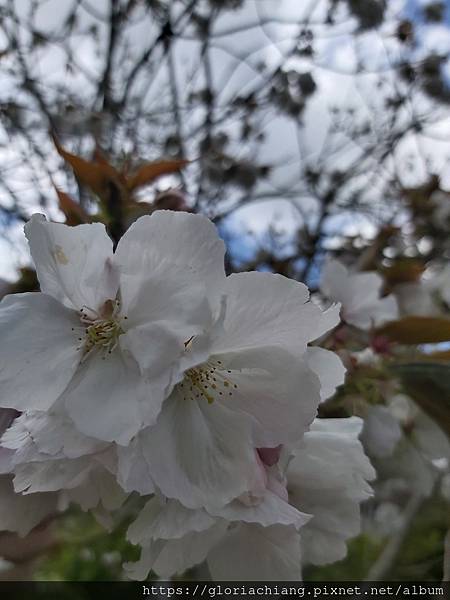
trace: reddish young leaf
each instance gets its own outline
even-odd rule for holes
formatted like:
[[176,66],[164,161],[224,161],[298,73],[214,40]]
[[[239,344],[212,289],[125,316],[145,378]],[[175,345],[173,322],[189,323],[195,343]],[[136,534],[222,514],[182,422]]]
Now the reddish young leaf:
[[132,191],[141,186],[149,184],[162,175],[173,173],[181,170],[189,161],[181,159],[177,159],[173,160],[166,160],[147,163],[138,168],[132,176],[127,179],[127,188]]
[[101,162],[90,162],[78,156],[68,152],[61,146],[55,136],[52,135],[55,146],[60,155],[71,167],[75,175],[80,182],[88,187],[102,199],[108,192],[108,184],[112,181],[116,183],[120,183],[120,177],[117,171],[107,161]]
[[79,203],[75,201],[66,193],[61,190],[54,184],[53,184],[58,196],[58,202],[60,210],[64,213],[67,225],[76,225],[90,222],[91,220],[88,214],[84,210]]

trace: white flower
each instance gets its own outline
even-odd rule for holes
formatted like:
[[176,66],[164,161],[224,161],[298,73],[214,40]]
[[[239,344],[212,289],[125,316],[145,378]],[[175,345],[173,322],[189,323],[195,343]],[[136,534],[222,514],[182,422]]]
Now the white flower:
[[393,320],[398,317],[398,308],[395,298],[391,295],[381,299],[382,279],[377,273],[369,272],[351,273],[343,264],[336,260],[330,258],[325,264],[322,272],[321,291],[327,298],[342,304],[341,317],[348,323],[362,329],[369,329],[374,326],[380,325],[386,321]]
[[2,338],[0,353],[0,386],[2,406],[23,410],[47,410],[56,404],[63,406],[80,431],[98,439],[126,444],[142,427],[155,421],[164,399],[179,376],[178,367],[187,340],[202,333],[211,320],[211,310],[205,296],[205,282],[213,291],[219,289],[225,276],[223,264],[224,246],[211,222],[202,217],[179,212],[159,211],[150,216],[143,217],[130,227],[113,254],[112,243],[101,224],[83,225],[72,227],[48,222],[36,214],[25,227],[43,293],[29,293],[7,296],[0,305],[0,331]]
[[[12,466],[12,458],[14,454],[14,451],[9,449],[2,446],[0,441],[0,474],[9,474],[11,470]],[[0,408],[0,437],[8,428],[14,420],[19,414],[17,411],[9,409]]]
[[[124,481],[122,469],[130,474],[131,465],[144,481],[152,480],[164,496],[177,499],[187,507],[222,506],[253,487],[256,469],[254,447],[271,447],[298,441],[314,419],[320,398],[321,384],[319,376],[327,370],[319,367],[320,360],[328,361],[329,352],[322,350],[313,367],[309,365],[308,343],[338,323],[338,306],[324,313],[309,300],[308,290],[304,285],[280,276],[267,273],[243,273],[227,277],[221,291],[225,301],[216,321],[207,334],[193,338],[186,347],[183,378],[166,401],[155,425],[141,432],[134,446],[119,449],[119,480]],[[334,372],[324,376],[324,388],[327,394],[335,379]]]
[[400,311],[402,315],[409,315],[430,316],[439,314],[439,310],[434,297],[433,288],[430,281],[425,280],[421,281],[395,285],[394,293],[397,299]]
[[[31,411],[16,418],[3,435],[0,444],[11,453],[9,463],[13,486],[10,481],[10,498],[16,497],[18,506],[27,506],[27,497],[31,506],[45,506],[44,499],[51,499],[53,511],[65,509],[70,502],[78,503],[83,510],[90,510],[104,522],[108,513],[120,507],[128,495],[116,481],[117,460],[114,445],[89,438],[80,434],[66,417],[52,413]],[[38,521],[40,513],[37,509],[35,525]]]
[[324,401],[332,397],[335,393],[337,388],[344,383],[345,379],[346,370],[338,354],[317,346],[310,346],[307,350],[306,359],[309,366],[316,374],[320,378],[321,388],[320,393],[321,401]]
[[383,406],[370,406],[367,411],[364,421],[364,426],[361,438],[363,444],[370,456],[379,457],[381,458],[391,456],[397,444],[402,436],[402,431],[398,421],[387,407]]
[[375,471],[369,461],[358,438],[363,425],[362,420],[356,417],[339,419],[316,419],[310,431],[305,436],[305,446],[297,451],[287,470],[289,501],[300,510],[313,515],[312,519],[301,529],[303,562],[321,565],[336,561],[345,557],[347,551],[346,542],[360,532],[360,504],[372,495],[372,488],[367,482],[375,479]]
[[84,481],[89,473],[99,467],[106,468],[115,473],[115,446],[80,434],[68,418],[57,414],[40,411],[29,411],[16,418],[0,439],[2,446],[14,452],[11,458],[11,473],[15,474],[14,483],[17,492],[29,493],[55,491],[74,488]]
[[367,415],[361,439],[369,455],[377,459],[377,470],[380,480],[395,479],[412,488],[427,497],[432,491],[437,475],[450,469],[450,442],[440,427],[407,396],[403,394],[395,394],[388,398],[387,406],[372,406]]
[[27,534],[44,519],[53,513],[57,513],[57,495],[52,493],[38,494],[33,494],[25,496],[15,493],[11,477],[7,475],[0,475],[0,531],[10,531],[15,532],[22,536]]
[[212,514],[203,509],[189,510],[176,501],[170,500],[162,504],[155,498],[149,501],[135,522],[130,526],[127,536],[131,542],[143,546],[139,562],[124,565],[128,575],[134,579],[145,579],[151,569],[162,577],[170,577],[176,573],[180,574],[206,559],[214,580],[299,580],[301,576],[300,555],[300,541],[297,530],[310,518],[292,507],[269,490],[260,505],[248,506],[236,501]]
[[[12,478],[9,474],[12,467],[12,462],[15,452],[0,446],[0,531],[12,531],[24,536],[49,515],[56,512],[57,498],[56,494],[49,493],[45,494],[36,494],[25,497],[15,494]],[[0,436],[8,428],[17,416],[16,410],[0,409]]]
[[[131,578],[144,579],[151,568],[157,575],[165,578],[182,573],[187,569],[205,560],[214,580],[251,580],[256,581],[301,580],[301,563],[322,564],[340,559],[346,554],[346,541],[359,533],[360,523],[359,504],[372,494],[367,481],[374,478],[374,472],[357,438],[362,426],[361,419],[350,418],[337,420],[315,420],[311,431],[305,434],[304,443],[291,460],[287,451],[279,464],[265,467],[266,478],[265,489],[261,489],[259,498],[251,493],[252,503],[240,498],[221,508],[190,510],[173,500],[160,502],[155,498],[149,501],[134,523],[129,528],[128,537],[131,542],[142,546],[141,558],[137,563],[124,565]],[[282,473],[284,461],[288,464],[285,477]]]

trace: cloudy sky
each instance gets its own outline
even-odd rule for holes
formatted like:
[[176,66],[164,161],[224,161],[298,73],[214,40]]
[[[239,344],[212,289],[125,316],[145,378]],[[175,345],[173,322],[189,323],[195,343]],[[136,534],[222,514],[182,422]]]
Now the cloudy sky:
[[[299,175],[301,166],[319,161],[328,140],[330,106],[353,105],[363,110],[379,110],[375,88],[377,74],[355,75],[358,57],[369,71],[389,70],[391,61],[397,59],[398,45],[392,43],[392,23],[401,14],[420,24],[414,50],[418,59],[431,50],[442,53],[450,51],[450,10],[443,24],[424,23],[421,8],[426,0],[388,0],[388,19],[380,30],[359,36],[356,43],[352,33],[356,27],[353,19],[346,19],[332,30],[322,25],[327,6],[327,0],[246,0],[241,10],[225,13],[215,24],[215,36],[211,51],[213,81],[218,93],[218,105],[225,107],[238,91],[244,93],[258,88],[262,76],[257,66],[262,62],[273,67],[283,64],[288,68],[307,73],[311,65],[297,57],[286,62],[303,16],[309,14],[318,50],[314,68],[317,91],[303,114],[301,131],[285,116],[272,110],[262,117],[262,127],[265,137],[258,156],[259,164],[275,164],[271,177],[261,183],[253,195],[262,199],[232,213],[226,224],[229,231],[242,234],[251,250],[252,236],[245,235],[249,230],[257,240],[264,238],[269,224],[275,222],[279,230],[290,231],[296,228],[300,217],[291,202],[279,202],[280,190],[297,196],[304,212],[314,214],[315,202],[306,196]],[[97,78],[103,69],[106,31],[100,26],[97,37],[81,36],[71,41],[79,69],[68,73],[64,53],[57,44],[35,52],[26,58],[33,67],[33,75],[49,93],[59,87],[72,90],[80,100],[91,106],[93,89],[89,77]],[[56,219],[60,218],[54,202],[54,192],[46,174],[24,163],[18,141],[0,129],[0,154],[9,186],[20,198],[25,211],[30,214],[37,208],[36,179],[48,194],[48,217]],[[201,46],[194,32],[187,29],[175,47],[175,71],[181,93],[180,104],[186,103],[191,92],[203,86],[202,75],[195,69]],[[435,170],[442,170],[449,153],[450,118],[444,113],[437,126],[421,136],[419,149],[417,135],[405,140],[399,152],[431,156]],[[17,268],[29,260],[20,224],[9,223],[3,227],[0,242],[0,277],[14,279]],[[35,16],[34,29],[43,32],[60,31],[73,0],[43,0]],[[159,28],[148,20],[136,19],[127,32],[127,47],[121,58],[124,65],[158,34]],[[107,15],[108,0],[82,0],[79,28],[87,30]],[[163,68],[155,68],[151,85],[147,81],[138,82],[150,106],[167,104],[163,91],[166,74]],[[0,101],[24,100],[18,77],[4,69],[0,74]],[[344,214],[333,226],[345,227],[347,231],[363,231],[369,236],[373,228],[368,221]],[[197,130],[203,116],[193,111],[185,120],[186,137]],[[417,159],[413,170],[404,175],[412,185],[425,176],[425,166]],[[65,125],[81,129],[89,120],[90,114],[70,114]],[[16,13],[25,23],[29,7],[29,0],[15,0]],[[344,166],[351,158],[351,148],[336,158],[336,164]],[[48,155],[48,165],[56,169],[59,162],[54,152]],[[230,118],[226,123],[231,132],[239,125]],[[8,45],[0,27],[0,49]],[[26,47],[27,33],[25,26],[20,35]],[[26,120],[33,122],[33,111],[31,106]],[[2,60],[8,66],[8,56]]]

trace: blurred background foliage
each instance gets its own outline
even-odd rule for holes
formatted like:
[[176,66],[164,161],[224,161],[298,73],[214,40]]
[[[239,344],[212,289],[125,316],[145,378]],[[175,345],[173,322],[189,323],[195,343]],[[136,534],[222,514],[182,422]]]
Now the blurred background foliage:
[[[387,386],[407,393],[447,432],[450,423],[449,306],[442,302],[436,314],[408,309],[409,300],[419,294],[423,276],[448,263],[450,252],[450,7],[447,1],[405,0],[101,0],[0,0],[0,269],[2,294],[39,289],[22,234],[22,225],[36,210],[67,224],[103,221],[115,243],[135,218],[161,208],[204,213],[214,220],[227,245],[227,272],[256,269],[276,272],[306,282],[316,291],[324,255],[331,253],[360,270],[378,271],[384,280],[384,292],[396,292],[405,319],[364,336],[350,329],[327,342],[335,351],[358,352],[369,347],[385,360],[380,367],[355,364],[348,355],[349,379],[332,400],[321,407],[321,416],[364,415],[368,405],[385,404]],[[109,534],[89,515],[72,512],[51,525],[51,543],[47,538],[21,561],[14,555],[15,574],[46,580],[113,580],[122,578],[121,562],[136,559],[136,549],[123,542],[126,518]],[[383,577],[402,580],[441,580],[449,510],[438,489],[417,505],[407,529],[398,538],[392,561],[382,569]],[[380,529],[372,518],[379,505],[365,506],[363,533],[350,543],[348,558],[331,566],[306,568],[306,580],[353,580],[373,576],[389,544],[396,514],[386,512]],[[406,511],[409,501],[403,490],[396,505]],[[4,534],[0,534],[0,554],[5,544]]]

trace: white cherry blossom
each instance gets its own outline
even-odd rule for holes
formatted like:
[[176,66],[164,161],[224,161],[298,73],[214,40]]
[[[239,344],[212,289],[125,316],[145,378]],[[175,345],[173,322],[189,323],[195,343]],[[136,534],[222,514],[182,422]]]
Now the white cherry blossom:
[[[265,471],[265,484],[255,493],[236,499],[226,506],[214,509],[188,509],[176,501],[152,498],[128,530],[128,540],[143,547],[139,562],[125,565],[128,575],[135,579],[145,579],[151,569],[161,577],[168,578],[206,560],[213,580],[265,580],[301,580],[301,565],[307,563],[322,564],[343,558],[346,553],[346,541],[359,533],[360,525],[359,505],[373,493],[367,482],[374,478],[374,471],[364,453],[358,438],[363,422],[357,418],[316,420],[300,448],[292,452],[287,449],[273,454],[258,452],[270,465],[258,461],[258,471]],[[274,464],[273,457],[280,459]]]
[[361,439],[369,455],[375,459],[380,481],[394,479],[408,487],[413,487],[416,492],[426,496],[431,494],[437,478],[450,471],[450,443],[447,436],[437,423],[425,413],[406,394],[392,394],[388,399],[385,407],[373,407],[367,415]]
[[396,319],[398,315],[398,309],[396,299],[391,295],[381,298],[382,279],[377,273],[369,272],[351,272],[339,261],[332,259],[328,259],[323,267],[321,285],[321,291],[329,299],[342,304],[341,317],[348,323],[362,329],[369,329],[374,326],[380,325],[387,321]]
[[[79,433],[67,417],[42,411],[31,411],[18,416],[6,430],[0,440],[1,449],[9,452],[9,498],[12,503],[16,497],[17,506],[36,506],[36,515],[33,524],[37,524],[42,517],[43,507],[50,502],[53,512],[64,509],[71,501],[77,504],[84,510],[92,510],[95,515],[99,512],[113,511],[121,506],[128,495],[116,481],[117,460],[114,445],[89,438]],[[18,521],[16,530],[21,532],[22,525]]]
[[184,353],[185,341],[202,334],[212,319],[211,309],[206,299],[205,281],[217,290],[225,276],[223,264],[224,246],[210,221],[202,216],[160,210],[151,216],[143,217],[130,227],[113,254],[112,243],[101,224],[73,226],[47,222],[42,216],[35,215],[25,227],[42,292],[8,295],[0,304],[1,360],[0,378],[1,406],[21,410],[48,410],[57,402],[62,405],[81,432],[99,439],[126,444],[142,427],[155,421],[163,401],[178,378],[178,364]]
[[[306,286],[281,276],[267,273],[243,273],[229,276],[222,287],[222,295],[225,299],[220,315],[209,331],[203,336],[194,337],[186,346],[184,361],[185,375],[164,404],[156,424],[141,432],[134,445],[119,449],[119,474],[122,469],[129,473],[132,465],[144,481],[151,480],[164,496],[177,499],[187,507],[222,506],[252,487],[256,470],[254,447],[272,447],[298,441],[314,419],[322,392],[342,382],[343,366],[337,367],[338,375],[327,373],[329,351],[324,350],[317,354],[315,364],[310,366],[311,357],[307,344],[322,335],[338,323],[338,305],[324,313],[311,302]],[[325,362],[325,367],[318,367],[321,360]]]
[[[57,495],[52,493],[40,494],[35,494],[28,496],[16,495],[13,485],[12,477],[10,473],[13,463],[14,451],[0,445],[0,531],[8,531],[15,532],[22,536],[27,534],[44,519],[56,511],[57,507]],[[0,437],[16,418],[18,413],[8,409],[0,409]]]
[[310,563],[317,565],[327,564],[344,558],[347,551],[346,542],[360,533],[360,504],[372,495],[372,489],[368,482],[376,478],[375,471],[366,455],[358,438],[363,426],[363,421],[356,417],[338,419],[316,419],[309,432],[305,435],[304,446],[298,449],[289,464],[287,473],[289,500],[298,509],[314,516],[301,530],[303,564]]

